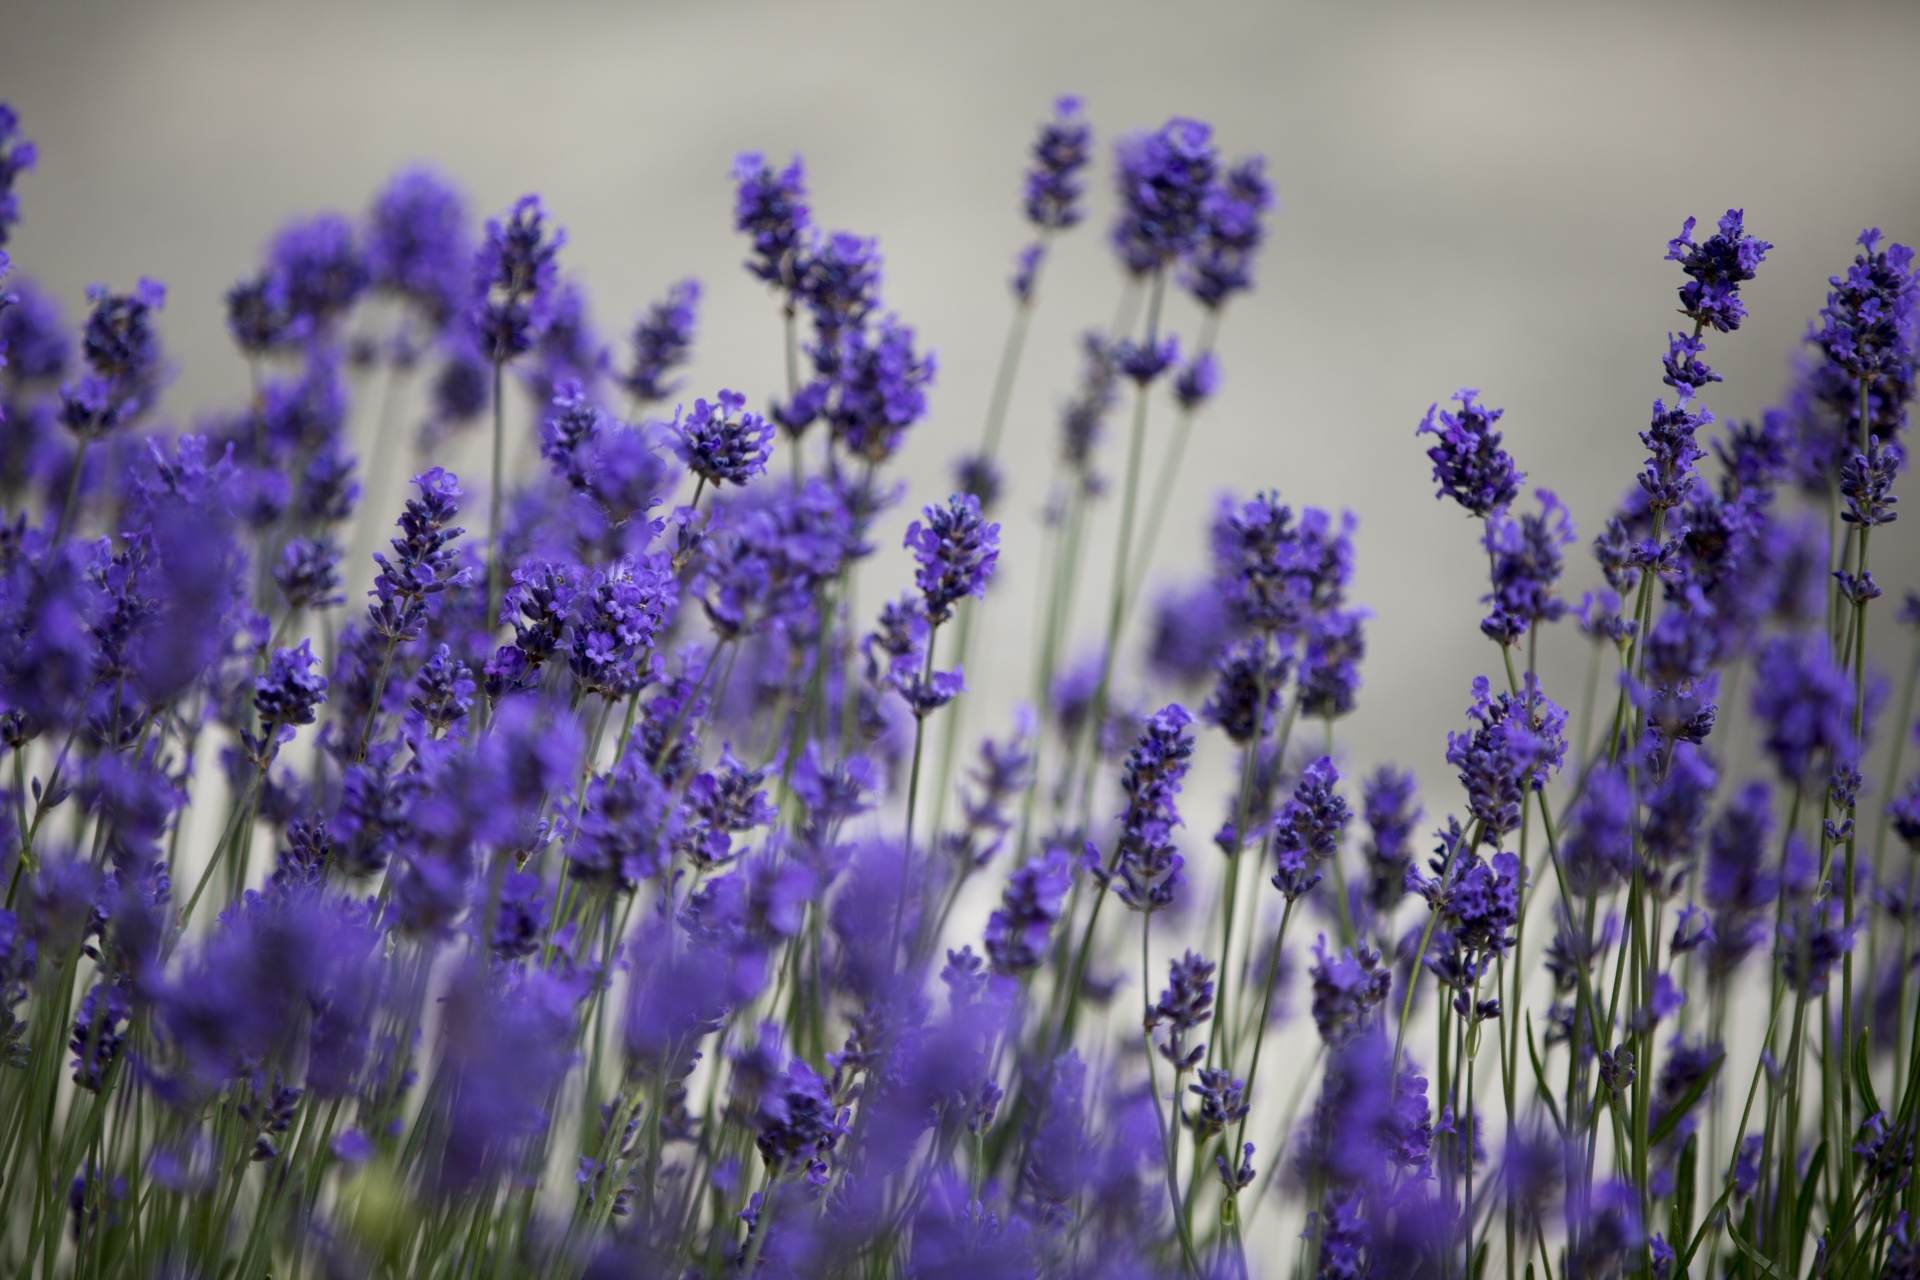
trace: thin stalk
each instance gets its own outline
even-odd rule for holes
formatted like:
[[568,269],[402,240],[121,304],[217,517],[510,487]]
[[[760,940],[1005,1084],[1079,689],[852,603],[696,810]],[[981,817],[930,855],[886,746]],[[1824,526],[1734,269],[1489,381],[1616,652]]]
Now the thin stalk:
[[[1159,1130],[1164,1160],[1165,1183],[1177,1236],[1189,1275],[1199,1276],[1199,1271],[1178,1187],[1177,1172],[1177,1131],[1170,1134],[1167,1118],[1162,1112],[1151,1030],[1152,1007],[1149,947],[1151,911],[1143,911],[1141,937],[1142,995],[1146,1024],[1146,1054],[1153,1110]],[[1176,1094],[1172,1106],[1177,1109],[1179,1102]]]
[[[902,935],[906,902],[910,889],[914,842],[915,813],[923,753],[926,713],[916,714],[915,737],[907,796],[899,894],[897,899],[889,956],[897,953]],[[930,683],[933,670],[934,647],[938,629],[936,624],[928,635],[921,679],[924,686]]]
[[493,363],[492,466],[489,515],[488,574],[488,601],[486,624],[490,631],[498,614],[504,589],[503,562],[502,492],[504,461],[504,361],[497,359]]

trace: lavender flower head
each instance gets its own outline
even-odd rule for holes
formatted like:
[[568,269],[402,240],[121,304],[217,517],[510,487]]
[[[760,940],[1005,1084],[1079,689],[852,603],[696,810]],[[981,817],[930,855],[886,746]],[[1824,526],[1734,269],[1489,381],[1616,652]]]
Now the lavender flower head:
[[1405,874],[1412,861],[1411,836],[1423,813],[1417,802],[1417,784],[1413,773],[1384,764],[1364,781],[1362,813],[1370,834],[1365,850],[1368,873],[1368,903],[1376,913],[1386,914],[1404,894]]
[[1175,117],[1156,131],[1123,137],[1115,148],[1116,177],[1122,208],[1110,237],[1126,269],[1137,277],[1159,270],[1194,247],[1204,230],[1203,211],[1218,162],[1209,126],[1196,120]]
[[997,564],[1000,526],[983,519],[978,499],[969,494],[954,494],[945,505],[930,505],[923,510],[924,521],[910,523],[904,542],[918,563],[916,582],[923,596],[925,617],[935,627],[951,618],[953,606],[965,596],[982,597]]
[[669,381],[669,375],[690,361],[701,289],[698,280],[688,278],[673,285],[664,299],[655,303],[636,321],[631,340],[632,365],[620,378],[621,384],[639,405],[661,402],[676,392],[680,384]]
[[1501,444],[1502,436],[1492,428],[1505,411],[1486,408],[1475,401],[1479,391],[1466,387],[1455,394],[1458,412],[1441,410],[1433,404],[1415,434],[1434,434],[1439,440],[1427,453],[1434,465],[1434,478],[1439,487],[1436,497],[1451,497],[1472,515],[1484,518],[1504,509],[1518,493],[1522,476]]
[[1264,238],[1264,217],[1273,204],[1273,191],[1264,171],[1264,158],[1256,155],[1236,163],[1208,193],[1203,208],[1204,234],[1189,259],[1183,275],[1183,284],[1204,307],[1217,311],[1231,297],[1252,287],[1252,263]]
[[1084,215],[1080,174],[1090,160],[1093,134],[1082,113],[1082,100],[1076,95],[1063,95],[1055,101],[1053,118],[1043,123],[1032,149],[1033,163],[1024,182],[1024,208],[1029,221],[1044,232],[1064,230],[1078,224]]
[[1151,912],[1169,904],[1181,882],[1183,861],[1172,843],[1172,830],[1181,823],[1176,803],[1194,748],[1190,714],[1178,704],[1169,704],[1148,718],[1128,756],[1121,778],[1121,789],[1127,799],[1114,856],[1115,874],[1098,865],[1097,851],[1087,846],[1097,876],[1103,881],[1118,879],[1116,892],[1131,909]]
[[6,102],[0,102],[0,248],[7,243],[11,227],[19,221],[18,200],[13,190],[14,184],[20,174],[32,170],[37,163],[37,149],[34,143],[20,136],[18,115]]
[[1697,245],[1692,238],[1697,219],[1688,217],[1679,236],[1669,242],[1666,260],[1678,262],[1690,280],[1679,291],[1682,312],[1698,324],[1723,332],[1737,331],[1747,312],[1739,296],[1739,285],[1751,279],[1773,245],[1744,233],[1743,210],[1730,208],[1719,220],[1717,233]]
[[1341,777],[1329,757],[1323,755],[1304,769],[1292,795],[1272,822],[1271,839],[1279,867],[1271,882],[1292,902],[1307,892],[1320,880],[1319,865],[1337,856],[1351,813],[1345,801],[1335,789]]
[[369,282],[367,264],[354,240],[352,224],[341,214],[325,213],[287,225],[276,235],[269,253],[271,268],[284,284],[286,306],[301,334],[324,334],[351,309]]
[[1330,954],[1323,934],[1314,945],[1315,962],[1310,970],[1313,981],[1312,1013],[1321,1038],[1329,1048],[1338,1048],[1375,1027],[1373,1012],[1385,1001],[1391,986],[1391,970],[1382,966],[1382,954],[1363,945]]
[[1483,541],[1491,564],[1492,590],[1483,600],[1491,610],[1480,626],[1484,634],[1504,644],[1514,644],[1536,624],[1556,621],[1566,613],[1566,603],[1555,596],[1553,589],[1563,568],[1563,551],[1575,541],[1574,525],[1564,505],[1548,490],[1535,491],[1542,507],[1538,514],[1522,513],[1517,519],[1501,512],[1487,516]]
[[1853,689],[1845,672],[1833,663],[1825,640],[1814,635],[1782,636],[1771,638],[1756,655],[1752,710],[1765,729],[1763,745],[1783,780],[1794,786],[1826,768],[1831,761],[1856,754],[1852,730]]
[[734,218],[736,230],[751,236],[754,256],[746,265],[752,274],[763,281],[791,290],[796,286],[810,223],[803,164],[797,154],[784,169],[776,172],[759,152],[747,152],[737,156],[732,169],[737,188]]
[[742,486],[764,471],[771,453],[774,428],[764,417],[744,410],[744,395],[726,389],[719,392],[716,403],[697,398],[690,414],[677,411],[672,426],[675,453],[693,474],[714,485],[729,483]]
[[1189,1048],[1185,1037],[1211,1018],[1215,987],[1212,979],[1216,966],[1194,951],[1187,951],[1181,958],[1170,962],[1168,984],[1157,1003],[1147,1011],[1145,1018],[1148,1036],[1158,1027],[1167,1027],[1166,1042],[1153,1046],[1179,1071],[1191,1070],[1205,1054],[1205,1043]]
[[1015,977],[1038,968],[1043,961],[1048,935],[1061,913],[1072,882],[1070,859],[1065,849],[1052,849],[1014,871],[1004,888],[1001,904],[989,917],[984,940],[986,952],[996,973]]
[[1529,673],[1522,698],[1506,693],[1493,696],[1486,677],[1477,677],[1473,683],[1474,704],[1468,711],[1476,726],[1465,734],[1449,733],[1446,759],[1460,770],[1459,777],[1468,794],[1471,814],[1481,822],[1480,843],[1498,844],[1505,833],[1518,828],[1523,791],[1540,789],[1564,759],[1566,713],[1540,693],[1533,676]]
[[267,671],[254,681],[253,705],[262,725],[261,735],[252,741],[256,759],[264,759],[269,744],[283,744],[293,738],[293,726],[312,724],[328,685],[327,679],[313,671],[315,659],[308,641],[303,640],[297,648],[276,650],[270,657]]
[[1910,387],[1912,365],[1920,348],[1920,274],[1915,273],[1913,249],[1894,242],[1880,249],[1881,232],[1876,227],[1862,232],[1858,241],[1862,250],[1844,276],[1830,278],[1831,288],[1817,328],[1809,332],[1809,339],[1820,347],[1830,362],[1854,380],[1874,380],[1889,375],[1903,376]]
[[1920,853],[1920,774],[1908,780],[1897,795],[1887,803],[1886,812],[1891,827],[1910,852]]
[[1203,351],[1181,368],[1175,379],[1174,390],[1176,401],[1182,409],[1190,412],[1196,410],[1212,399],[1218,390],[1221,379],[1217,360],[1211,351]]
[[366,259],[372,285],[409,301],[437,330],[458,310],[472,253],[465,200],[457,188],[430,168],[418,167],[398,172],[379,193],[367,218]]
[[90,287],[87,295],[94,306],[83,330],[82,349],[88,370],[77,381],[62,385],[61,423],[82,440],[97,438],[149,408],[157,392],[161,370],[159,343],[152,318],[165,302],[165,286],[143,277],[131,294],[114,294],[103,286]]
[[522,196],[504,219],[490,219],[473,264],[468,319],[482,353],[498,366],[532,349],[542,339],[553,319],[559,286],[556,254],[565,242],[565,232],[555,227],[549,235],[544,210],[537,195]]
[[379,552],[373,555],[381,570],[370,593],[377,598],[369,610],[375,633],[394,642],[416,638],[426,617],[428,599],[463,581],[465,571],[457,567],[456,556],[449,545],[465,531],[448,525],[458,514],[461,492],[456,475],[436,467],[413,478],[420,496],[409,500],[399,521],[401,536],[392,539],[393,559]]

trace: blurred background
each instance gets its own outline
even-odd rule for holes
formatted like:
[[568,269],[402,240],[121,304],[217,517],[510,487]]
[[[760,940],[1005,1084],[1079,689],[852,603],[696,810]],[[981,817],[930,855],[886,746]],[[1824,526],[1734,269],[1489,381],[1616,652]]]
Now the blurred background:
[[[1280,200],[1254,294],[1233,304],[1219,339],[1225,386],[1199,426],[1163,542],[1159,578],[1198,569],[1213,495],[1276,486],[1287,499],[1359,514],[1357,598],[1375,610],[1360,710],[1341,730],[1350,765],[1393,757],[1425,775],[1430,815],[1450,802],[1443,732],[1460,725],[1472,678],[1498,661],[1476,627],[1486,571],[1473,524],[1434,498],[1415,424],[1460,385],[1482,387],[1531,483],[1558,491],[1583,531],[1565,583],[1573,598],[1598,579],[1583,546],[1633,476],[1681,276],[1663,250],[1690,213],[1708,224],[1731,205],[1776,249],[1746,293],[1751,321],[1707,350],[1727,381],[1704,397],[1721,418],[1754,415],[1779,394],[1804,327],[1867,224],[1911,244],[1920,232],[1920,5],[1817,3],[1452,4],[977,0],[938,6],[892,0],[494,3],[6,0],[0,22],[0,85],[43,157],[22,183],[16,265],[56,291],[77,323],[85,285],[155,275],[170,287],[162,331],[176,371],[166,413],[177,424],[246,395],[246,368],[223,334],[221,297],[287,217],[333,207],[357,215],[396,166],[425,159],[459,180],[481,214],[538,190],[570,234],[563,267],[584,282],[606,342],[619,343],[638,308],[689,273],[707,287],[689,395],[734,386],[760,402],[781,380],[776,304],[740,267],[746,246],[732,231],[729,162],[739,150],[805,154],[819,223],[880,236],[888,302],[941,357],[931,413],[903,454],[911,498],[879,533],[889,553],[867,572],[860,599],[876,604],[902,581],[897,545],[909,508],[945,495],[951,459],[976,445],[1010,307],[1005,281],[1026,232],[1016,203],[1027,146],[1056,93],[1082,93],[1102,143],[1090,222],[1057,245],[1012,405],[1005,555],[970,728],[997,728],[1025,684],[1046,493],[1079,330],[1111,316],[1120,280],[1103,238],[1112,207],[1107,142],[1178,113],[1211,121],[1226,154],[1265,153]],[[1875,539],[1875,565],[1892,595],[1914,580],[1916,514]],[[1550,694],[1576,702],[1585,648],[1570,630],[1544,656]],[[1092,642],[1107,571],[1095,555],[1080,639]],[[1197,316],[1182,302],[1172,320],[1190,339]],[[1159,413],[1150,467],[1171,415]]]

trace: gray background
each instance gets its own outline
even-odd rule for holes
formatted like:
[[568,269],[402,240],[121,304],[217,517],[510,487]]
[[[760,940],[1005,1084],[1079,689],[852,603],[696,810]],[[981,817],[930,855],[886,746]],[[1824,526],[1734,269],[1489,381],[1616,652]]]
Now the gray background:
[[[564,264],[586,281],[599,323],[613,335],[673,278],[696,273],[707,285],[694,390],[734,385],[759,400],[779,378],[776,317],[730,229],[729,158],[743,148],[806,154],[820,222],[881,236],[889,301],[941,355],[932,412],[903,458],[916,504],[946,492],[945,465],[976,438],[1009,307],[1002,281],[1023,233],[1014,197],[1033,126],[1058,91],[1084,93],[1103,142],[1093,222],[1060,246],[1013,409],[1005,583],[980,684],[1001,705],[1022,686],[1039,542],[1032,519],[1050,473],[1057,405],[1072,377],[1074,332],[1111,314],[1117,278],[1101,239],[1111,206],[1104,144],[1119,132],[1185,113],[1213,121],[1227,153],[1266,152],[1281,201],[1255,296],[1233,307],[1220,342],[1227,383],[1182,477],[1162,565],[1196,564],[1211,494],[1273,485],[1294,502],[1353,508],[1361,516],[1357,596],[1376,611],[1361,710],[1342,730],[1354,764],[1392,755],[1443,783],[1443,730],[1459,723],[1470,677],[1495,661],[1475,627],[1485,571],[1471,524],[1435,500],[1413,428],[1427,405],[1466,383],[1507,409],[1508,441],[1531,477],[1568,500],[1586,538],[1632,476],[1680,276],[1660,255],[1684,218],[1743,204],[1753,229],[1779,246],[1748,291],[1752,322],[1708,351],[1729,381],[1706,397],[1721,416],[1753,414],[1780,390],[1788,356],[1863,224],[1920,236],[1920,6],[1660,4],[849,3],[507,4],[6,3],[0,17],[0,87],[44,149],[41,170],[24,179],[15,260],[78,309],[83,286],[155,274],[171,286],[163,333],[179,371],[168,405],[175,421],[244,393],[245,373],[221,334],[219,296],[287,215],[333,207],[357,213],[397,164],[427,158],[457,177],[483,213],[537,189],[571,232]],[[1913,518],[1875,542],[1884,582],[1910,581]],[[1550,691],[1576,701],[1581,650],[1568,634],[1549,657]],[[899,582],[897,562],[882,560],[861,588],[871,603]],[[1596,577],[1582,553],[1569,574],[1574,597]]]

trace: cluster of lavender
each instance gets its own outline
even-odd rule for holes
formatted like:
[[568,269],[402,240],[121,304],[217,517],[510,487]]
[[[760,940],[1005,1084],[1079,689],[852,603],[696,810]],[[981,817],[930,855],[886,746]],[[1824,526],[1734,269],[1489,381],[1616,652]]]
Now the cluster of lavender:
[[[958,490],[906,524],[914,584],[876,609],[858,607],[860,569],[904,495],[885,469],[925,413],[936,362],[884,303],[875,241],[814,226],[801,163],[740,157],[734,220],[785,327],[786,379],[757,412],[733,389],[678,402],[701,290],[689,279],[640,315],[619,355],[596,335],[549,213],[530,195],[476,232],[458,190],[424,169],[397,175],[361,220],[328,214],[288,225],[226,303],[252,393],[186,433],[161,425],[160,284],[91,290],[80,331],[0,254],[0,962],[0,1271],[19,1276],[1329,1277],[1920,1276],[1920,1018],[1914,1014],[1920,779],[1902,775],[1920,647],[1906,661],[1894,716],[1868,649],[1872,532],[1892,520],[1920,328],[1913,254],[1870,231],[1818,316],[1789,396],[1757,422],[1714,427],[1705,337],[1734,331],[1767,246],[1731,211],[1699,242],[1691,218],[1667,252],[1685,275],[1636,484],[1591,544],[1604,583],[1572,609],[1560,589],[1572,518],[1524,478],[1476,391],[1421,422],[1439,492],[1480,523],[1490,664],[1443,755],[1463,789],[1421,859],[1415,775],[1381,764],[1355,784],[1334,730],[1357,703],[1368,611],[1350,599],[1355,519],[1261,495],[1220,501],[1209,574],[1165,589],[1135,623],[1190,430],[1220,385],[1213,344],[1230,299],[1250,288],[1273,196],[1258,158],[1223,164],[1208,126],[1180,118],[1114,146],[1121,299],[1112,327],[1088,333],[1044,510],[1031,705],[961,769],[965,672],[1001,549],[999,446],[1043,268],[1083,209],[1094,138],[1077,99],[1062,98],[1033,146],[1007,342],[979,446],[957,462]],[[437,450],[490,418],[493,448],[482,537]],[[1184,834],[1182,787],[1218,751],[1234,773],[1210,842]],[[1577,719],[1550,697],[1535,661],[1543,636],[1592,649]],[[0,249],[36,153],[0,105]],[[411,491],[383,493],[417,383],[426,400]],[[1104,595],[1081,580],[1095,536],[1118,548]],[[1124,405],[1129,419],[1112,478],[1105,432]],[[374,457],[363,469],[350,444],[359,406]]]

